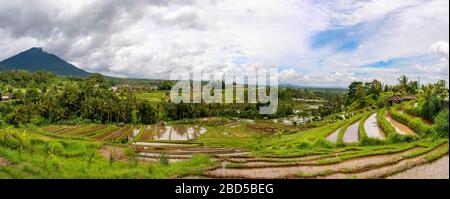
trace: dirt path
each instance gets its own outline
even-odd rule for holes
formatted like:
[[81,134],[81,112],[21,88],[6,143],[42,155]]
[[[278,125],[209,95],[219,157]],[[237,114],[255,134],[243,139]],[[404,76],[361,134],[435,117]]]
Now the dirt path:
[[343,141],[346,143],[354,143],[359,141],[358,129],[359,125],[359,121],[351,125],[347,128],[343,137]]
[[[338,179],[355,178],[359,179],[374,178],[387,178],[387,177],[403,171],[417,167],[418,166],[425,165],[429,162],[423,158],[427,155],[440,150],[444,147],[449,147],[444,145],[433,149],[433,150],[415,157],[409,158],[404,157],[396,160],[392,159],[386,162],[379,162],[377,166],[368,169],[362,170],[358,169],[358,167],[346,168],[348,170],[354,170],[362,172],[350,173],[338,173],[322,177],[322,179]],[[408,178],[421,178],[411,174]],[[443,171],[436,171],[436,174],[441,173]],[[448,161],[447,163],[447,177],[448,175]],[[431,172],[429,171],[425,171],[421,170],[424,172]]]
[[449,179],[449,156],[446,156],[432,163],[416,167],[392,176],[388,177],[388,179]]
[[399,134],[406,135],[411,135],[416,136],[416,134],[412,129],[405,125],[393,119],[390,114],[386,110],[385,117],[389,123],[390,122],[391,124]]
[[128,156],[125,155],[124,150],[122,147],[118,147],[106,145],[103,145],[98,151],[104,159],[109,159],[112,154],[115,158],[115,160],[123,161],[127,161],[129,160]]
[[153,142],[136,142],[132,144],[135,152],[139,154],[139,160],[144,161],[156,162],[160,160],[163,154],[168,158],[170,162],[177,162],[183,160],[187,160],[191,158],[195,155],[206,154],[210,156],[213,160],[217,160],[221,161],[228,158],[233,158],[247,156],[252,154],[249,152],[231,148],[211,147],[207,147],[192,143],[175,143]]
[[0,157],[0,167],[4,167],[12,165],[11,164],[6,158],[2,157]]
[[385,135],[381,128],[378,126],[377,121],[377,113],[374,113],[366,120],[364,124],[364,128],[368,137],[373,138],[385,140]]

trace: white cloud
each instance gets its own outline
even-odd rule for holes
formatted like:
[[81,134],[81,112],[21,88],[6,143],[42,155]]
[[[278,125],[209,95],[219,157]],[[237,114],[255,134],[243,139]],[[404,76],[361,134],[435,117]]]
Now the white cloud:
[[[167,78],[172,69],[182,67],[197,66],[210,70],[237,67],[279,66],[286,69],[280,72],[280,81],[298,84],[336,85],[344,86],[352,81],[379,78],[392,83],[401,72],[414,75],[427,69],[430,76],[438,72],[430,68],[442,67],[441,56],[422,64],[419,60],[394,66],[390,69],[361,67],[378,61],[425,56],[429,55],[430,44],[442,41],[432,47],[432,51],[448,57],[449,23],[449,5],[447,0],[413,0],[409,1],[391,0],[366,1],[348,0],[335,1],[307,0],[300,1],[290,0],[174,0],[170,1],[158,0],[97,0],[93,1],[51,0],[32,1],[22,0],[14,1],[0,0],[0,60],[34,46],[43,46],[45,50],[55,53],[84,69],[110,75],[151,78]],[[334,30],[343,28],[354,29],[350,36],[359,36],[359,47],[353,51],[340,52],[331,46],[317,49],[311,48],[311,38],[320,31]]]

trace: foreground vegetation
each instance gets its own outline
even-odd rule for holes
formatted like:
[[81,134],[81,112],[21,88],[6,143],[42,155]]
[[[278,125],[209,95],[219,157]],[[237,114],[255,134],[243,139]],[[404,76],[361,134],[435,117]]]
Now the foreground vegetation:
[[98,153],[103,143],[86,141],[51,138],[21,130],[13,129],[3,129],[0,141],[0,156],[5,158],[14,166],[0,167],[0,177],[3,178],[169,178],[173,176],[192,175],[201,173],[201,171],[214,165],[214,162],[210,160],[208,156],[202,155],[194,156],[190,160],[178,163],[169,164],[162,158],[159,163],[146,163],[138,162],[133,151],[128,152],[128,160],[120,162],[112,151],[107,160]]

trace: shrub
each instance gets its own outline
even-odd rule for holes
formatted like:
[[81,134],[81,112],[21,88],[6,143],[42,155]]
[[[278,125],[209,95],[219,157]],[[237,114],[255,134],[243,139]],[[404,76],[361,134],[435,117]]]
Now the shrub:
[[410,142],[414,141],[414,137],[409,135],[404,135],[396,133],[394,134],[390,134],[392,135],[388,136],[387,140],[391,143],[397,143]]
[[415,104],[417,103],[418,104],[418,102],[416,101],[412,101],[407,103],[403,106],[405,112],[411,115],[417,116],[420,117],[420,111],[418,106],[416,108]]
[[38,126],[43,125],[48,123],[46,119],[38,115],[36,115],[32,117],[30,121],[30,123],[35,125]]
[[434,125],[435,133],[434,137],[437,138],[448,138],[449,134],[449,111],[447,110],[443,110],[436,116]]

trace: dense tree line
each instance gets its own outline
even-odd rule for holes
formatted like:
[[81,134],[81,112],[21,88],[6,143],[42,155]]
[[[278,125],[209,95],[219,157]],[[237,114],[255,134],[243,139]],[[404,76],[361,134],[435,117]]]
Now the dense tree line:
[[[282,87],[279,91],[279,104],[278,111],[272,115],[259,115],[259,107],[267,105],[246,103],[238,104],[208,104],[204,103],[194,104],[173,104],[166,95],[158,102],[152,102],[137,97],[138,90],[131,86],[122,86],[117,90],[112,88],[118,81],[98,74],[93,74],[87,78],[61,77],[49,72],[37,72],[33,73],[22,71],[0,72],[0,94],[12,94],[15,99],[8,102],[0,102],[0,120],[16,125],[31,123],[38,124],[44,124],[58,122],[77,123],[81,122],[146,124],[155,123],[161,120],[177,120],[190,118],[213,117],[235,117],[256,119],[285,117],[294,114],[294,99],[308,99],[323,100],[318,109],[310,110],[309,115],[324,117],[331,114],[343,112],[347,107],[356,110],[367,106],[376,105],[384,106],[386,98],[394,94],[407,95],[419,95],[426,99],[422,105],[421,114],[428,118],[434,118],[443,105],[437,105],[448,93],[445,82],[440,81],[435,84],[419,86],[417,82],[409,81],[404,75],[399,80],[399,84],[395,86],[383,85],[377,80],[370,82],[354,82],[349,86],[348,91],[337,89],[311,89]],[[152,84],[158,85],[160,90],[168,90],[174,82],[170,81],[161,81],[151,80]],[[138,80],[139,85],[150,83],[143,80]],[[121,82],[129,82],[133,80],[121,80]]]
[[[155,123],[161,120],[176,120],[190,118],[212,117],[217,116],[236,117],[256,119],[282,117],[292,115],[294,111],[289,103],[280,103],[276,114],[270,115],[259,115],[259,107],[267,104],[253,104],[249,103],[237,104],[177,104],[171,103],[166,96],[158,102],[152,102],[136,97],[137,92],[141,92],[132,86],[122,86],[117,90],[111,88],[119,81],[97,74],[93,74],[87,78],[61,77],[49,72],[37,72],[33,73],[21,71],[0,72],[0,93],[5,93],[13,94],[15,99],[7,102],[0,103],[0,116],[2,120],[15,125],[31,123],[38,124],[45,124],[58,122],[73,123],[87,122],[106,123],[141,123],[146,124]],[[321,113],[314,113],[324,115],[341,110],[335,110],[336,106],[340,108],[343,101],[343,92],[312,91],[305,89],[280,89],[280,100],[292,100],[292,98],[319,99],[325,99],[330,101],[320,109]],[[168,90],[173,85],[173,81],[152,81],[162,90]],[[137,80],[140,86],[147,81]],[[128,83],[133,80],[121,80]]]
[[116,92],[111,91],[111,83],[102,76],[98,74],[94,74],[86,79],[58,77],[51,73],[45,72],[30,73],[22,71],[7,72],[0,73],[0,90],[4,93],[12,93],[15,99],[7,103],[0,103],[0,113],[3,120],[16,125],[31,123],[39,124],[66,121],[80,122],[80,120],[87,120],[91,122],[104,123],[120,122],[131,123],[155,123],[157,120],[156,108],[147,101],[136,98],[131,89],[123,88]]

